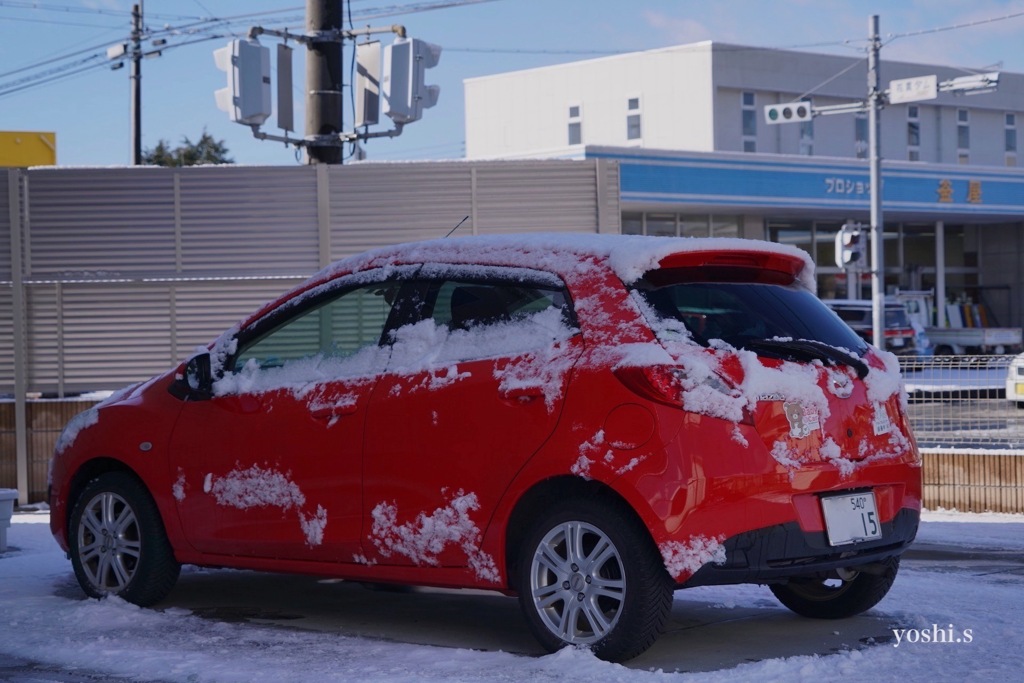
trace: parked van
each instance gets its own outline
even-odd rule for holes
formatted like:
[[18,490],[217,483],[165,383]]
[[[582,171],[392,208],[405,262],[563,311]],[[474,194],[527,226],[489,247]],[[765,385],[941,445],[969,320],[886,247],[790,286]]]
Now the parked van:
[[[919,342],[919,337],[903,305],[897,302],[886,302],[884,324],[885,350],[900,355],[920,355],[928,344]],[[831,299],[823,301],[828,306],[861,337],[868,342],[872,342],[872,300]]]

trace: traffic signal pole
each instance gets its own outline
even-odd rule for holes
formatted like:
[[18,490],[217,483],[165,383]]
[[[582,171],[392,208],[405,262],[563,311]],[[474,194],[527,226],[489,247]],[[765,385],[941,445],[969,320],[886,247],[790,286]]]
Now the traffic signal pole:
[[[421,118],[423,109],[434,106],[438,98],[439,87],[423,83],[423,71],[437,64],[442,48],[422,40],[408,37],[404,26],[396,24],[387,27],[343,29],[343,0],[307,0],[306,33],[299,34],[256,26],[250,27],[247,39],[233,39],[226,47],[214,51],[215,64],[227,73],[227,87],[214,92],[218,107],[227,112],[232,121],[249,126],[257,139],[277,141],[306,148],[309,163],[340,164],[343,159],[343,144],[375,138],[394,138],[401,134],[404,126]],[[379,94],[388,102],[384,112],[396,126],[392,130],[371,132],[343,132],[343,41],[380,33],[394,33],[397,37],[394,43],[384,48],[385,64],[394,50],[408,58],[391,64],[380,83],[384,86],[396,79],[405,86],[394,93],[383,87]],[[299,42],[307,48],[305,133],[303,138],[290,137],[291,117],[286,115],[287,125],[281,125],[281,111],[284,107],[279,103],[278,123],[287,132],[284,136],[265,133],[259,128],[271,114],[269,50],[259,44],[258,37],[265,34]],[[354,87],[367,87],[357,78]],[[289,69],[287,60],[279,69]]]
[[[306,140],[314,140],[307,145],[307,152],[310,163],[341,164],[343,157],[343,148],[337,144],[318,144],[314,142],[321,136],[334,137],[343,132],[343,43],[336,38],[343,27],[343,0],[306,0],[306,23],[307,35],[310,39],[307,45],[305,129]],[[324,40],[318,40],[317,36],[323,36]]]
[[869,163],[870,203],[872,320],[872,342],[878,348],[884,349],[884,302],[885,292],[884,269],[884,236],[881,177],[880,116],[883,93],[880,87],[879,60],[880,45],[879,30],[879,15],[872,15],[869,19],[870,43],[868,63],[868,119],[870,158]]
[[131,106],[130,119],[132,146],[132,165],[138,166],[142,164],[141,103],[141,62],[142,58],[141,39],[143,26],[142,5],[141,1],[132,7],[132,30],[131,34],[132,52],[130,77],[131,89]]
[[[873,15],[869,17],[868,92],[865,101],[817,107],[803,102],[767,105],[764,110],[766,123],[775,124],[811,121],[814,116],[868,112],[871,261],[870,267],[872,300],[872,343],[879,348],[884,348],[884,299],[885,295],[884,230],[882,195],[880,114],[883,105],[936,99],[938,93],[973,94],[993,92],[997,89],[1000,76],[998,72],[971,75],[938,82],[936,75],[891,81],[888,88],[883,90],[880,84],[880,57],[879,16]],[[936,283],[945,283],[941,260]],[[940,298],[945,290],[943,286],[938,289]],[[941,252],[941,240],[936,249]],[[836,261],[841,268],[846,264]]]

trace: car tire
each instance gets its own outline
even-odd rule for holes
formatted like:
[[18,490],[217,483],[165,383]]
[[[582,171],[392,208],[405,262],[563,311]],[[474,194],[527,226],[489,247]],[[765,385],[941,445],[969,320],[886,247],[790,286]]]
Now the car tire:
[[871,608],[884,598],[893,584],[899,568],[899,557],[893,557],[882,562],[884,570],[879,574],[853,570],[845,570],[846,577],[838,579],[804,578],[793,578],[788,583],[770,585],[770,590],[783,605],[801,616],[823,619],[842,619],[859,614]]
[[151,496],[142,483],[129,472],[113,472],[99,476],[88,483],[77,498],[69,520],[69,552],[77,579],[86,594],[94,598],[114,595],[140,606],[148,606],[160,601],[171,591],[180,573],[180,566],[169,543],[159,512]]
[[620,512],[606,501],[577,500],[562,503],[550,509],[532,525],[522,544],[517,575],[520,604],[532,633],[546,649],[552,653],[568,645],[589,647],[599,658],[611,661],[623,661],[636,656],[650,647],[663,630],[671,608],[674,585],[646,529],[629,512]]

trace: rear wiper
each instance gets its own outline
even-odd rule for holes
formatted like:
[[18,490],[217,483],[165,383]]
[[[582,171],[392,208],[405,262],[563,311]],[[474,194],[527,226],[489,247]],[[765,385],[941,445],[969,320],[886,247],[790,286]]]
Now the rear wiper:
[[863,360],[844,350],[815,340],[803,339],[782,340],[770,339],[753,339],[743,341],[743,347],[753,350],[762,350],[779,353],[797,353],[813,359],[829,360],[834,363],[846,365],[855,368],[858,378],[862,379],[869,373],[869,368]]

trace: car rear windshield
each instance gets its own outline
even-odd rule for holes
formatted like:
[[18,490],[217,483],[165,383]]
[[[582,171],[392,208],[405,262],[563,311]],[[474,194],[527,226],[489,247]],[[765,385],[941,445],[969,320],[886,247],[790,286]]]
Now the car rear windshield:
[[799,287],[751,282],[668,282],[664,270],[641,279],[635,287],[663,321],[681,321],[695,341],[706,346],[716,338],[738,348],[746,348],[758,341],[777,339],[809,340],[860,354],[866,351],[865,343],[812,293]]

